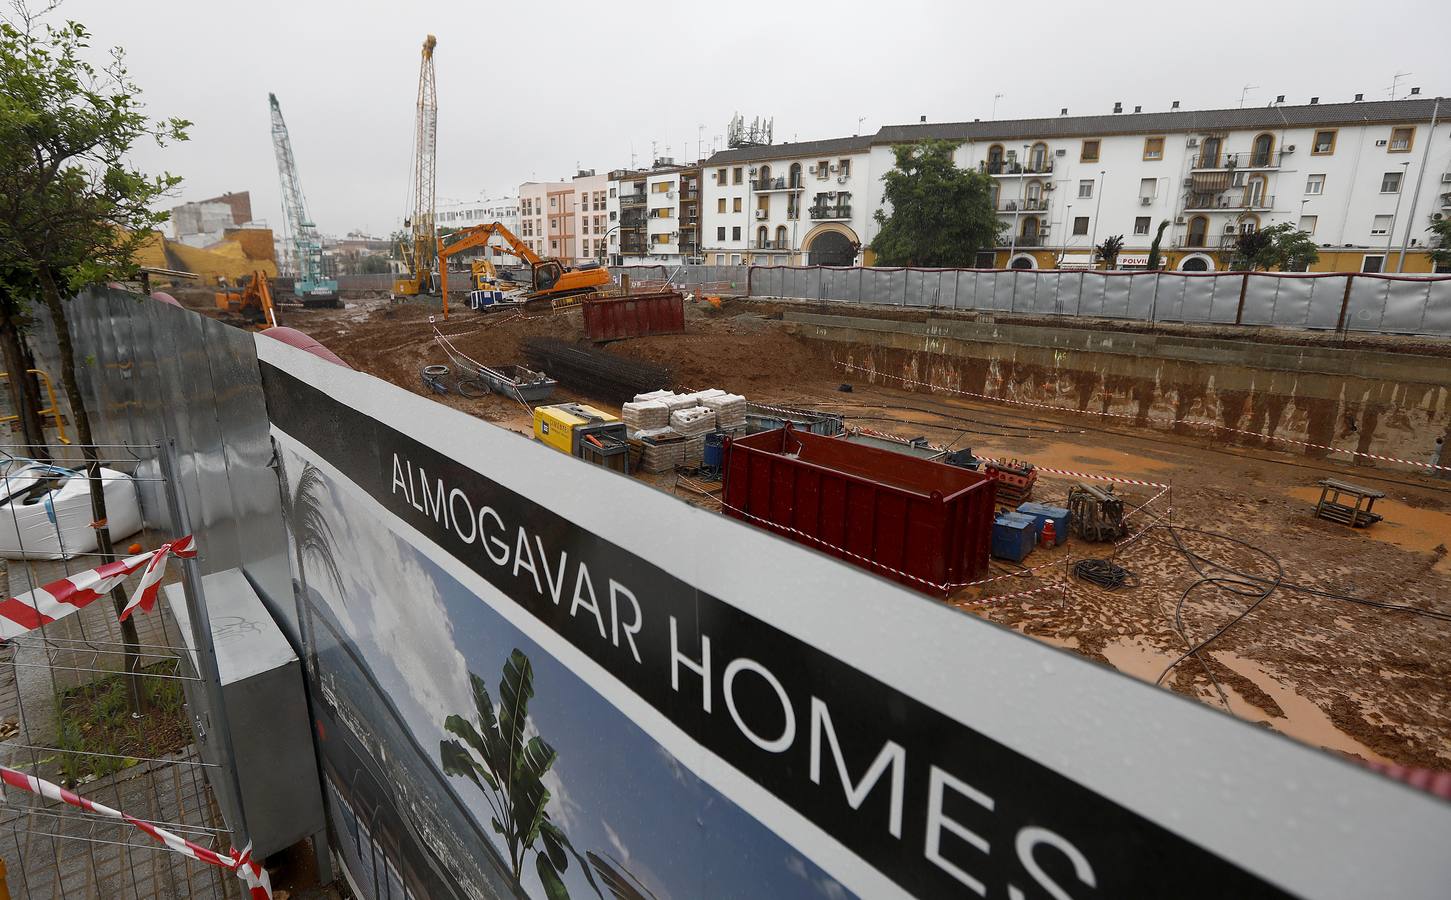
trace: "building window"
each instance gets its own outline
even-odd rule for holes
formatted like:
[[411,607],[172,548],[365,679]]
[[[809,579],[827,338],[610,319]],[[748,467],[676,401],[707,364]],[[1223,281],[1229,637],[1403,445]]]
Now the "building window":
[[1391,136],[1389,140],[1388,152],[1408,152],[1412,149],[1415,127],[1398,127],[1392,129]]
[[652,183],[651,190],[655,193],[667,193],[673,186],[672,182],[660,181]]
[[768,235],[767,227],[763,225],[758,227],[756,240],[757,244],[757,249],[765,249],[768,242],[767,233]]
[[1390,193],[1392,194],[1400,192],[1402,176],[1402,172],[1389,172],[1384,174],[1380,190],[1381,193]]
[[1307,177],[1305,190],[1305,194],[1310,195],[1319,195],[1323,194],[1326,176],[1323,174],[1312,174]]
[[1373,220],[1370,235],[1387,235],[1391,227],[1393,217],[1390,215],[1376,215]]
[[617,188],[613,186],[609,188],[608,195],[611,200],[617,197]]
[[727,181],[727,170],[724,168],[719,168],[716,173],[716,178],[717,184],[724,185]]
[[1157,196],[1157,179],[1153,178],[1143,178],[1141,181],[1139,194],[1140,198],[1152,200]]
[[769,213],[770,205],[770,194],[762,195],[757,198],[757,209]]
[[743,180],[743,171],[742,167],[733,167],[733,184],[738,185],[742,184]]
[[1303,232],[1313,235],[1316,229],[1318,217],[1313,215],[1301,216],[1299,222],[1298,229]]
[[726,198],[718,198],[717,211],[718,213],[723,214],[727,212],[727,203]]
[[1073,235],[1087,235],[1089,230],[1089,217],[1083,216],[1074,218]]
[[550,196],[550,209],[558,209],[558,197],[554,196]]
[[739,197],[733,198],[733,212],[740,213],[743,209],[743,200]]
[[717,240],[723,242],[726,238],[726,229],[723,225],[717,228]]
[[1135,220],[1133,233],[1137,235],[1148,235],[1151,222],[1151,217],[1144,216],[1142,217],[1136,217]]
[[1312,155],[1330,155],[1334,152],[1337,135],[1337,130],[1320,130],[1315,133],[1312,148]]
[[1093,198],[1094,181],[1090,179],[1085,180],[1080,180],[1078,184],[1078,196],[1080,199]]
[[551,251],[558,251],[558,240],[551,240]]
[[783,225],[777,227],[775,234],[776,249],[786,249],[788,240],[786,227]]
[[1372,274],[1382,272],[1385,256],[1383,255],[1367,255],[1363,257],[1361,272]]
[[841,159],[839,162],[839,174],[842,176],[850,176],[850,159]]
[[1163,156],[1165,137],[1150,137],[1145,139],[1143,155],[1143,160],[1161,160]]
[[1274,137],[1270,134],[1264,133],[1256,136],[1253,143],[1250,163],[1252,167],[1270,167],[1273,157]]
[[732,229],[732,240],[737,241],[741,240],[741,232],[742,230],[740,226],[734,226]]

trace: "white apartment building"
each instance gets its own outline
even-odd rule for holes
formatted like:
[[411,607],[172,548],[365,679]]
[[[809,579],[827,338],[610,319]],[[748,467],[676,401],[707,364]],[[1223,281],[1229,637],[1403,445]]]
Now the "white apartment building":
[[439,227],[459,229],[499,221],[515,232],[520,222],[519,200],[517,196],[490,197],[482,194],[478,199],[459,201],[446,201],[438,204],[436,211],[436,222]]
[[706,262],[714,264],[795,264],[850,265],[862,263],[867,225],[874,209],[870,163],[873,137],[863,136],[827,140],[734,148],[716,153],[702,163],[702,251]]
[[677,264],[704,261],[700,251],[701,209],[701,168],[697,165],[678,166],[671,159],[660,159],[648,170],[619,170],[611,173],[610,195],[607,201],[607,214],[614,216],[609,223],[613,230],[608,243],[610,259],[616,264]]
[[[1294,105],[1222,110],[1118,111],[1108,115],[1027,120],[887,126],[871,139],[867,206],[874,210],[883,204],[881,174],[893,166],[893,144],[928,139],[957,140],[956,163],[986,171],[995,181],[995,204],[1008,229],[995,253],[980,255],[979,265],[1026,268],[1089,266],[1094,244],[1113,234],[1125,236],[1120,268],[1143,267],[1158,223],[1169,222],[1160,246],[1170,269],[1209,271],[1226,267],[1237,234],[1286,221],[1312,234],[1321,254],[1312,270],[1430,272],[1426,227],[1451,209],[1451,102],[1413,97],[1406,100]],[[874,238],[877,227],[868,215],[862,222],[865,243]]]

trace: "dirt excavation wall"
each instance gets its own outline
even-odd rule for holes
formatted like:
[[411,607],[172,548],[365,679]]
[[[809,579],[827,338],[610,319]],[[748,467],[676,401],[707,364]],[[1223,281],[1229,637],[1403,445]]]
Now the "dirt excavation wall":
[[[910,390],[930,391],[933,387],[1125,417],[1119,423],[1203,436],[1211,431],[1188,423],[1209,420],[1225,427],[1212,432],[1214,440],[1323,456],[1329,451],[1290,443],[1296,441],[1424,462],[1429,460],[1438,435],[1451,444],[1451,359],[1384,349],[1347,349],[1335,346],[1264,343],[1243,337],[1232,339],[933,318],[904,321],[786,311],[785,328],[806,339],[829,343],[833,360],[859,369],[841,368],[843,380],[869,381]],[[1395,463],[1361,458],[1356,464],[1412,469]]]

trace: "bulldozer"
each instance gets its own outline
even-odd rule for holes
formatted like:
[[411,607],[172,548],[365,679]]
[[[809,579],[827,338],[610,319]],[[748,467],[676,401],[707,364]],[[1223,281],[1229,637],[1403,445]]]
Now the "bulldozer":
[[[487,246],[496,235],[508,245],[508,251],[528,264],[531,274],[531,282],[525,286],[524,300],[529,301],[544,301],[556,306],[562,302],[573,302],[581,297],[599,292],[600,288],[610,283],[609,271],[595,262],[574,266],[565,265],[559,258],[542,258],[501,223],[495,222],[466,229],[453,235],[454,241],[446,246],[441,238],[438,243],[438,266],[442,293],[446,305],[448,294],[448,258],[469,249]],[[473,289],[478,289],[476,277]]]
[[235,288],[224,288],[214,294],[216,307],[220,310],[238,314],[249,321],[261,324],[264,329],[278,325],[275,308],[272,301],[270,282],[265,272],[258,270],[244,280],[243,284]]

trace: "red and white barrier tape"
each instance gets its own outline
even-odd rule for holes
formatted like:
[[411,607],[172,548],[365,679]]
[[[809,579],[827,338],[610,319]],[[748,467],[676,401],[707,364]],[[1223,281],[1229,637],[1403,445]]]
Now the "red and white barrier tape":
[[1169,485],[1164,483],[1124,478],[1113,476],[1065,470],[1033,464],[1036,471],[1065,476],[1110,482],[1114,483],[1153,487],[1167,489]]
[[[837,365],[847,370],[863,372],[908,384],[921,386],[933,390],[988,401],[1048,410],[1056,412],[1116,418],[1137,421],[1138,416],[1104,411],[1095,412],[1045,403],[993,396],[936,385],[836,360]],[[1203,420],[1185,419],[1171,424],[1206,428],[1358,457],[1398,463],[1439,472],[1451,472],[1451,465],[1436,464],[1340,448],[1278,436],[1270,436]]]
[[194,538],[189,535],[163,544],[155,550],[107,563],[95,568],[69,576],[23,594],[0,601],[0,641],[12,639],[77,612],[120,585],[133,573],[144,568],[142,579],[120,616],[123,621],[138,607],[147,612],[155,605],[168,556],[191,558],[197,554]]
[[6,786],[70,805],[94,814],[128,823],[160,842],[168,849],[203,863],[235,872],[247,887],[250,900],[271,900],[272,894],[269,875],[263,866],[251,858],[249,846],[241,851],[230,850],[225,856],[191,842],[163,828],[80,796],[58,785],[5,766],[0,766],[0,779]]

